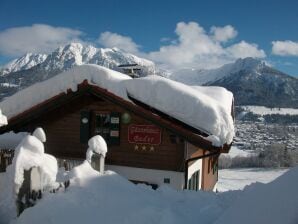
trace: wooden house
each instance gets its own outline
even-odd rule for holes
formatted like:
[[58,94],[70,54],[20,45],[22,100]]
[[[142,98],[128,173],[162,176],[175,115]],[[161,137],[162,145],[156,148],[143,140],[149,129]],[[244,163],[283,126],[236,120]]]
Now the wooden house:
[[[104,84],[98,85],[89,78],[84,79],[84,73],[96,73],[100,76],[102,70],[111,72],[115,75],[122,75],[120,73],[97,66],[91,68],[86,65],[85,70],[81,68],[76,68],[67,72],[66,78],[79,71],[81,78],[76,80],[77,88],[73,89],[71,82],[67,91],[56,92],[48,97],[42,97],[37,101],[30,103],[25,107],[15,107],[8,117],[8,125],[0,127],[0,134],[10,131],[19,132],[23,131],[32,132],[37,127],[43,127],[48,138],[45,144],[45,152],[62,159],[75,160],[85,159],[88,139],[98,134],[104,137],[108,145],[108,151],[106,159],[106,169],[115,171],[133,182],[150,184],[155,187],[165,184],[177,189],[208,190],[214,190],[218,179],[218,158],[221,153],[229,151],[230,145],[226,144],[219,147],[213,146],[211,142],[206,140],[207,134],[184,123],[133,98],[123,98],[104,87]],[[18,93],[19,95],[0,103],[0,107],[5,115],[7,108],[17,101],[21,103],[26,101],[26,96],[29,92],[33,98],[41,91],[47,91],[47,88],[55,88],[52,81],[56,79],[56,84],[59,77],[55,77],[50,80],[45,81]],[[46,86],[40,89],[38,85]],[[45,85],[48,81],[51,85]]]

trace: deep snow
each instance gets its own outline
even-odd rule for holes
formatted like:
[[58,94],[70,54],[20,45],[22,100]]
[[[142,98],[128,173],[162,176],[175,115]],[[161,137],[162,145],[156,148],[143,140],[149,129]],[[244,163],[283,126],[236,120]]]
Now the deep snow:
[[247,187],[242,191],[231,191],[217,194],[212,192],[177,191],[164,186],[155,191],[144,185],[135,185],[113,172],[107,170],[103,176],[93,169],[86,160],[83,164],[77,167],[70,173],[71,181],[70,187],[65,192],[61,191],[56,194],[50,194],[43,198],[35,207],[25,210],[19,218],[12,223],[41,223],[45,224],[54,223],[103,223],[107,224],[112,223],[127,223],[131,224],[136,223],[161,223],[165,224],[186,223],[219,223],[223,224],[238,223],[248,223],[261,224],[265,223],[280,224],[293,224],[297,223],[298,217],[298,196],[296,193],[298,185],[298,167],[291,169],[283,175],[272,182],[267,184],[256,183]]
[[228,191],[233,190],[242,190],[247,186],[254,183],[258,182],[263,183],[268,183],[272,181],[283,174],[289,170],[284,168],[285,169],[279,168],[281,169],[259,168],[239,168],[237,169],[225,169],[219,170],[219,177],[217,185],[217,190],[220,192]]
[[[234,125],[231,112],[233,97],[232,93],[222,88],[216,88],[212,87],[209,91],[207,87],[190,87],[184,84],[180,83],[158,76],[149,77],[134,79],[125,82],[127,90],[130,96],[146,104],[179,120],[197,129],[201,130],[210,135],[207,139],[217,146],[221,146],[225,143],[231,144],[234,136]],[[225,99],[219,101],[218,95]]]
[[[16,147],[12,164],[7,167],[6,172],[0,176],[1,179],[0,184],[0,223],[8,223],[9,220],[16,216],[16,201],[17,195],[21,187],[24,180],[24,171],[29,170],[34,167],[38,168],[41,175],[40,180],[43,187],[41,190],[48,189],[55,189],[60,185],[56,182],[56,178],[58,170],[58,166],[56,158],[48,154],[44,153],[44,146],[42,141],[36,137],[31,135],[26,135],[17,147]],[[44,131],[40,128],[35,131],[35,133],[44,133]]]

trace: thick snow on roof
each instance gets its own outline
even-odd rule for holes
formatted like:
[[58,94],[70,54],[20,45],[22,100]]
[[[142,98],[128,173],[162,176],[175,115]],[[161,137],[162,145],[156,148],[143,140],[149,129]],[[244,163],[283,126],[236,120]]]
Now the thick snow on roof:
[[189,86],[158,76],[149,76],[144,78],[134,79],[124,74],[96,65],[81,65],[43,82],[31,86],[0,102],[0,107],[5,115],[9,118],[21,113],[42,102],[70,89],[77,91],[77,85],[86,80],[90,83],[105,89],[118,96],[128,101],[127,91],[134,98],[183,122],[210,135],[207,139],[211,141],[216,146],[220,146],[226,143],[231,143],[234,135],[234,131],[233,120],[231,116],[231,107],[233,99],[232,93],[221,87],[207,87]]
[[6,125],[7,125],[7,118],[4,114],[3,116],[2,112],[0,108],[0,127]]
[[33,85],[25,89],[18,92],[12,96],[7,98],[0,103],[0,107],[3,111],[3,114],[10,118],[44,101],[61,93],[62,92],[66,92],[70,87],[73,91],[77,91],[77,85],[81,83],[85,80],[88,80],[89,83],[94,84],[107,90],[125,99],[127,99],[126,89],[120,83],[124,80],[132,79],[130,77],[121,73],[105,68],[101,66],[93,65],[82,65],[62,73],[52,78],[42,82]]
[[175,118],[195,128],[203,131],[211,135],[207,140],[211,140],[214,145],[219,146],[223,145],[225,143],[231,143],[234,135],[234,126],[231,114],[232,100],[232,93],[219,87],[214,88],[202,87],[190,87],[184,84],[180,83],[158,76],[152,76],[148,77],[130,80],[129,82],[125,82],[127,90],[130,96],[150,106]]
[[20,132],[16,133],[12,132],[8,132],[1,135],[0,136],[0,149],[15,149],[22,140],[22,139],[28,135],[28,133],[26,132]]
[[33,207],[24,211],[15,221],[15,223],[41,223],[45,224],[52,223],[97,223],[113,224],[118,223],[137,224],[141,223],[152,224],[160,224],[201,223],[205,224],[218,223],[222,224],[245,223],[261,224],[265,223],[280,224],[280,223],[287,224],[297,223],[298,217],[297,209],[298,205],[298,196],[297,192],[298,182],[298,167],[294,168],[282,176],[271,183],[267,184],[254,184],[246,188],[242,191],[234,191],[221,193],[188,191],[176,191],[164,186],[160,187],[155,191],[144,185],[135,185],[113,172],[109,171],[102,175],[92,169],[88,162],[84,162],[83,164],[75,168],[70,181],[70,186],[67,191],[47,195]]

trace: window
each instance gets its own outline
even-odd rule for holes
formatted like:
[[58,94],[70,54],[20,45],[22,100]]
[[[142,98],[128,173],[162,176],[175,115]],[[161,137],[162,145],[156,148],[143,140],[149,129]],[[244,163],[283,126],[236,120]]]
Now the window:
[[94,115],[94,135],[101,135],[106,141],[108,145],[119,145],[120,143],[120,113],[114,112],[95,112]]
[[199,189],[199,184],[200,170],[199,170],[195,172],[191,177],[188,182],[188,188],[189,190],[193,190],[198,191]]
[[94,134],[96,135],[100,135],[107,141],[109,140],[110,130],[110,114],[108,113],[96,113],[95,116],[95,125]]

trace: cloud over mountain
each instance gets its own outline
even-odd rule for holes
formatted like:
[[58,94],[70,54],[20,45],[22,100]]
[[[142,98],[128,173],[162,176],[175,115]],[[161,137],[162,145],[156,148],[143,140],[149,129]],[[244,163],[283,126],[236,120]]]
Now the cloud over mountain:
[[29,52],[32,53],[44,53],[52,51],[61,45],[64,45],[68,43],[73,41],[82,42],[81,37],[84,34],[81,31],[74,29],[63,27],[54,27],[49,25],[41,24],[34,24],[31,26],[15,27],[4,30],[0,32],[0,54],[12,56],[20,56],[25,54]]
[[106,32],[101,33],[98,39],[98,42],[105,47],[110,48],[116,47],[122,50],[124,50],[131,53],[135,53],[139,51],[139,45],[136,44],[130,37],[121,35],[116,33],[113,33],[108,31]]
[[[256,43],[249,43],[243,40],[239,42],[235,42],[235,38],[239,33],[232,25],[227,25],[222,27],[212,26],[208,31],[196,22],[178,22],[175,31],[176,38],[170,38],[171,41],[161,42],[161,45],[157,51],[145,52],[141,51],[140,45],[134,42],[131,37],[108,31],[100,33],[96,42],[102,46],[110,48],[115,47],[125,51],[151,60],[155,62],[165,69],[172,69],[189,67],[206,69],[215,68],[239,58],[251,57],[258,58],[262,58],[266,57],[264,50],[260,49]],[[74,41],[84,43],[87,36],[80,30],[63,27],[55,27],[43,24],[34,24],[30,26],[10,28],[0,32],[0,55],[19,56],[29,52],[32,53],[47,53],[52,51],[58,47]]]

